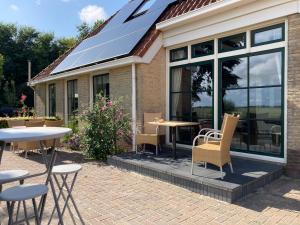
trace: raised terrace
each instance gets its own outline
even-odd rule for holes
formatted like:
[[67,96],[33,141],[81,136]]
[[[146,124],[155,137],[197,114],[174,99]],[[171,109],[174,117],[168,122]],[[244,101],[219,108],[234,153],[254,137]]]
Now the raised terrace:
[[191,167],[191,152],[183,149],[178,149],[177,159],[175,161],[172,157],[172,152],[169,150],[165,150],[156,156],[151,152],[146,152],[139,154],[131,152],[109,157],[108,159],[108,163],[117,167],[132,171],[171,183],[198,193],[231,203],[240,199],[262,187],[279,178],[282,174],[283,167],[280,165],[263,161],[259,161],[235,157],[232,158],[234,170],[233,174],[230,173],[230,168],[224,165],[224,180],[220,178],[219,168],[209,165],[206,170],[202,165],[195,165],[194,170],[194,175],[191,175],[190,171]]

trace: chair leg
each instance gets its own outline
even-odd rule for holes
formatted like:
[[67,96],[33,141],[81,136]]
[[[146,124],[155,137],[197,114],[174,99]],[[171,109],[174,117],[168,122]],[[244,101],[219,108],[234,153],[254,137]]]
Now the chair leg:
[[8,206],[8,217],[9,215],[8,225],[13,225],[13,215],[15,202],[12,202],[7,204]]
[[221,165],[220,168],[221,178],[223,181],[223,170]]
[[231,172],[232,173],[234,173],[233,167],[231,161],[229,164]]
[[36,225],[40,225],[41,223],[40,224],[40,219],[38,211],[36,202],[34,198],[32,200],[34,211],[35,218],[36,224]]
[[207,169],[207,162],[204,162],[205,169]]
[[193,175],[194,163],[192,159],[191,171],[191,175]]
[[156,156],[158,156],[158,145],[156,145]]

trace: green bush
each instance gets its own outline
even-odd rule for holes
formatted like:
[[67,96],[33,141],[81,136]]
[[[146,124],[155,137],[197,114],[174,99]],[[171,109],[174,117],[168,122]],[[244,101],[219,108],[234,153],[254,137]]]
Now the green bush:
[[81,116],[81,120],[84,125],[82,142],[82,146],[85,152],[88,157],[102,160],[106,160],[107,156],[122,151],[122,147],[117,144],[130,134],[130,125],[131,123],[129,115],[124,113],[124,110],[122,106],[123,98],[113,99],[111,100],[101,95],[98,95],[94,104],[94,105]]

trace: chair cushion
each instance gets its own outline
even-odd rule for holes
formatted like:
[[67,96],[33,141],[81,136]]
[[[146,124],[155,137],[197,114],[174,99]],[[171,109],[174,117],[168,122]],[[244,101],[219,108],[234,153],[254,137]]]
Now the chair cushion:
[[195,150],[200,149],[202,149],[208,151],[220,151],[220,146],[214,143],[204,143],[206,144],[201,144],[197,146],[193,147],[193,151],[195,147]]
[[4,183],[16,180],[22,180],[22,178],[23,178],[29,174],[29,172],[25,170],[8,170],[4,171],[0,171],[0,184],[3,183]]
[[20,185],[9,188],[0,193],[0,200],[5,201],[18,201],[29,200],[44,195],[48,192],[48,188],[46,185],[42,184],[23,184],[25,185]]
[[78,164],[64,164],[66,165],[61,165],[55,166],[53,167],[52,172],[54,174],[68,174],[75,173],[81,170],[82,168],[82,166]]

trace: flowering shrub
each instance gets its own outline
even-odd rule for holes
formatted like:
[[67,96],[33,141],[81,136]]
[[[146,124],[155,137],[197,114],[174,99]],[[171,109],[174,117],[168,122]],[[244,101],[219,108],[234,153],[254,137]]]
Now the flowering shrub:
[[93,158],[97,159],[106,160],[107,156],[111,154],[114,154],[122,150],[122,147],[117,144],[130,134],[130,118],[128,114],[124,114],[124,110],[122,106],[123,99],[122,98],[111,100],[101,95],[98,95],[95,102],[93,106],[80,117],[85,125],[83,132],[82,146],[87,156]]
[[73,150],[75,151],[79,151],[81,146],[81,137],[79,133],[76,133],[72,134],[69,138],[68,142],[68,146]]

